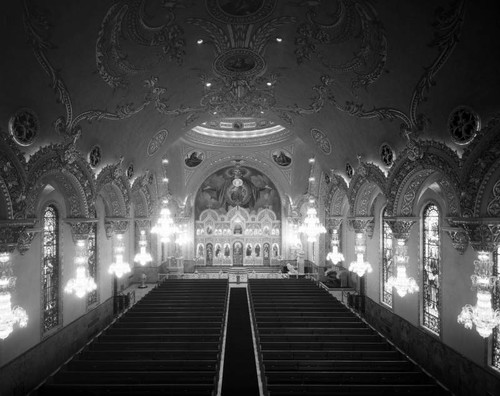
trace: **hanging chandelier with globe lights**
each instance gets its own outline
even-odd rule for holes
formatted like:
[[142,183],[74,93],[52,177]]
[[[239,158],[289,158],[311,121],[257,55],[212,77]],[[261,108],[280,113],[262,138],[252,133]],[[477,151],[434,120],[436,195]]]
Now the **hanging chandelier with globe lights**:
[[12,307],[11,296],[9,289],[13,289],[15,287],[16,279],[13,275],[11,259],[11,256],[9,252],[2,252],[0,255],[0,339],[5,339],[14,331],[14,325],[18,324],[22,328],[27,326],[28,318],[26,311],[22,308],[18,307]]
[[333,229],[332,234],[332,238],[331,243],[332,251],[328,253],[328,254],[326,258],[332,262],[335,265],[342,261],[344,261],[344,255],[340,252],[339,251],[339,242],[338,231],[335,229]]
[[114,250],[115,256],[115,262],[112,263],[109,268],[108,273],[116,275],[117,278],[121,278],[125,274],[131,272],[130,264],[123,260],[124,253],[123,234],[117,234],[116,237]]
[[76,266],[76,277],[69,280],[66,285],[64,291],[69,294],[75,293],[76,297],[82,298],[89,293],[97,289],[97,286],[94,280],[88,273],[87,262],[88,264],[88,254],[85,240],[81,239],[77,241],[76,246],[75,262]]
[[372,273],[372,267],[369,262],[364,260],[364,256],[366,251],[365,237],[363,232],[356,233],[355,249],[356,257],[356,261],[351,262],[349,267],[349,271],[356,273],[360,277],[364,276],[365,273]]
[[475,306],[468,304],[464,306],[457,319],[458,323],[463,324],[465,328],[470,329],[474,326],[479,335],[485,338],[489,337],[495,327],[500,326],[500,311],[492,308],[492,291],[494,291],[495,285],[497,280],[497,276],[492,276],[493,263],[490,252],[478,251],[478,259],[474,261],[475,268],[474,273],[471,277],[472,283],[472,289],[475,289],[477,294],[477,302]]
[[396,267],[396,276],[390,276],[386,283],[386,288],[391,291],[393,287],[401,298],[407,294],[411,294],[419,291],[419,288],[414,278],[407,276],[407,266],[409,259],[407,252],[407,247],[404,239],[397,239],[397,243],[395,249],[394,259]]

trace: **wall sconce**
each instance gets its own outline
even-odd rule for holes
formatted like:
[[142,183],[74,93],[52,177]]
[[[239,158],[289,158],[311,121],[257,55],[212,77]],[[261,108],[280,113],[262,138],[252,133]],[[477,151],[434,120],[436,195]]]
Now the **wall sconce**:
[[11,299],[11,294],[7,289],[15,287],[16,278],[13,274],[10,253],[6,252],[2,252],[0,255],[0,339],[6,339],[13,331],[15,323],[17,324],[22,328],[27,326],[28,318],[26,311],[23,308],[17,307],[12,308]]
[[470,329],[475,325],[478,333],[485,338],[490,336],[494,328],[500,325],[500,311],[497,309],[493,311],[491,301],[497,277],[492,275],[492,269],[493,263],[489,252],[478,251],[478,260],[473,261],[475,268],[474,273],[471,277],[472,283],[472,289],[477,291],[477,302],[475,306],[468,304],[463,307],[457,319],[458,323],[463,324],[465,328]]
[[332,234],[331,246],[332,250],[333,251],[329,252],[326,258],[332,262],[335,265],[342,261],[344,261],[344,255],[340,252],[339,251],[339,242],[338,231],[335,229],[333,229]]
[[130,265],[126,262],[123,261],[124,248],[123,241],[123,234],[117,234],[116,237],[114,252],[115,252],[115,262],[111,264],[109,268],[108,273],[113,274],[120,278],[125,274],[131,272]]
[[357,260],[352,262],[349,267],[349,271],[354,272],[361,278],[366,272],[371,273],[372,271],[372,266],[368,261],[364,261],[364,255],[366,250],[366,246],[364,234],[363,232],[356,233],[355,250]]
[[152,257],[150,253],[146,251],[147,245],[147,241],[146,234],[144,230],[140,231],[139,249],[140,251],[136,254],[134,258],[134,262],[138,262],[141,266],[145,266],[148,263],[152,261]]
[[76,277],[69,280],[65,286],[64,291],[69,294],[74,293],[77,297],[82,298],[87,294],[97,289],[97,286],[93,278],[89,276],[87,267],[88,253],[86,247],[86,241],[79,239],[76,244],[76,252],[74,261],[76,265]]
[[386,283],[386,288],[390,291],[393,287],[401,298],[407,294],[411,294],[420,290],[414,278],[407,276],[406,272],[409,259],[407,252],[407,247],[404,239],[397,239],[397,243],[395,249],[394,259],[396,267],[396,276],[390,276]]

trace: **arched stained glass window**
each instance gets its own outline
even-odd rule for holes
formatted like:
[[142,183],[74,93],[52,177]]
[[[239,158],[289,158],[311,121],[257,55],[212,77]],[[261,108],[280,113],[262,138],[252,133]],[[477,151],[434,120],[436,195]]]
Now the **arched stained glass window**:
[[[87,248],[88,246],[88,264],[89,276],[93,278],[97,285],[97,264],[98,266],[97,259],[96,234],[97,223],[93,223],[89,233]],[[98,294],[97,289],[87,294],[87,308],[94,304],[98,302]]]
[[386,210],[384,209],[382,213],[382,230],[381,234],[382,238],[382,262],[381,285],[381,301],[390,307],[392,307],[392,303],[393,299],[392,290],[386,289],[386,283],[389,278],[394,275],[394,271],[393,258],[394,254],[393,249],[393,238],[392,231],[388,223],[384,220],[386,215]]
[[422,272],[423,276],[423,291],[422,295],[423,301],[423,308],[422,325],[436,334],[440,334],[441,325],[440,324],[440,280],[441,272],[440,249],[440,215],[438,207],[435,204],[431,203],[424,208],[423,215],[423,252],[422,256],[423,268]]
[[42,286],[42,327],[44,333],[59,325],[59,277],[60,273],[59,256],[59,217],[57,209],[52,204],[46,207],[43,216],[43,243],[41,276]]
[[[493,332],[492,349],[493,347],[492,356],[492,365],[495,369],[500,370],[500,332],[497,326]],[[498,276],[499,263],[500,259],[500,245],[493,255],[494,266],[493,264],[493,275]],[[493,299],[493,308],[496,309],[500,308],[500,292],[498,284],[497,285],[494,292]]]

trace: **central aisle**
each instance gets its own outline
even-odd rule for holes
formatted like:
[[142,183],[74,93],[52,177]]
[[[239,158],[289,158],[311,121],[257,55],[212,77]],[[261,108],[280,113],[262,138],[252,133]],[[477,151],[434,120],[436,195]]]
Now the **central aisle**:
[[222,387],[222,396],[245,395],[254,395],[258,396],[259,392],[252,336],[246,288],[231,288],[230,293],[228,315],[227,332]]

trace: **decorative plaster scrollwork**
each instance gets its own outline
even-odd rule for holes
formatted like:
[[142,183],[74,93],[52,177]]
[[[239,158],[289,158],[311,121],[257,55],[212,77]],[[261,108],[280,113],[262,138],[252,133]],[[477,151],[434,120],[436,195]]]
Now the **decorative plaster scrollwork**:
[[443,229],[449,236],[452,242],[453,247],[458,251],[461,256],[467,250],[469,243],[469,239],[467,233],[464,229],[457,227],[443,227]]
[[400,239],[406,241],[408,240],[410,235],[411,229],[416,222],[418,218],[406,217],[393,217],[395,218],[388,217],[384,217],[384,219],[391,228],[392,234],[395,239]]
[[155,154],[162,145],[168,136],[168,131],[164,129],[159,131],[151,138],[151,139],[148,145],[147,152],[149,156],[151,156]]
[[69,218],[64,219],[70,226],[73,240],[75,244],[80,240],[87,240],[92,230],[93,226],[98,220],[96,219],[91,219]]
[[467,233],[471,245],[475,251],[479,251],[494,252],[500,243],[500,219],[496,218],[455,218],[450,221],[454,225],[461,225]]
[[105,218],[105,230],[107,239],[110,239],[115,233],[118,234],[123,234],[128,230],[129,224],[130,219],[122,218]]
[[318,129],[314,128],[312,128],[310,132],[312,137],[316,144],[325,155],[327,155],[331,154],[332,150],[332,146],[326,134]]
[[492,190],[493,190],[493,197],[489,203],[488,202],[487,211],[488,215],[489,215],[493,217],[500,217],[500,180],[495,183],[495,184]]
[[28,251],[35,234],[41,230],[32,227],[36,224],[36,219],[30,219],[28,220],[24,219],[22,220],[14,220],[0,221],[0,251],[12,253],[16,247],[22,256],[27,251]]

